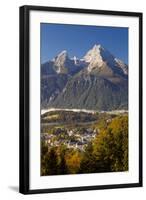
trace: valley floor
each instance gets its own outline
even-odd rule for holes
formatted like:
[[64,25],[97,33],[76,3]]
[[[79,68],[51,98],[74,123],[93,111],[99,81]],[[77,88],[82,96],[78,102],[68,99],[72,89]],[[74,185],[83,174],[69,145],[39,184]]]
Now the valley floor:
[[[125,146],[127,152],[128,144],[124,142],[128,140],[128,123],[127,124],[126,119],[128,121],[128,111],[120,111],[100,112],[84,110],[70,109],[51,109],[44,112],[43,110],[41,117],[41,175],[48,175],[80,173],[87,173],[107,171],[122,171],[128,168],[116,168],[116,170],[109,165],[111,168],[107,167],[107,163],[104,163],[104,154],[102,159],[97,156],[99,150],[100,144],[102,150],[103,146],[103,142],[108,146],[107,140],[112,140],[108,142],[118,142]],[[110,130],[112,129],[111,126],[113,126],[113,129],[117,129],[118,134],[122,134],[122,137],[127,137],[123,140],[119,141],[114,141],[114,131],[111,135]],[[110,146],[105,148],[104,151],[106,150],[109,157],[116,151],[116,146],[117,145],[113,144],[113,152],[111,152]],[[96,161],[97,158],[97,162],[94,163],[91,161],[92,155]],[[120,155],[119,160],[122,160],[124,155]],[[88,162],[88,170],[84,165],[87,164],[85,161]],[[126,123],[126,127],[122,127],[122,123]],[[89,152],[91,157],[91,158],[87,157]],[[117,156],[114,158],[116,163]],[[123,133],[120,133],[122,128]],[[123,152],[122,148],[120,152]],[[53,163],[52,163],[51,159],[53,159]],[[124,136],[125,132],[127,135]],[[108,157],[108,162],[110,160]]]

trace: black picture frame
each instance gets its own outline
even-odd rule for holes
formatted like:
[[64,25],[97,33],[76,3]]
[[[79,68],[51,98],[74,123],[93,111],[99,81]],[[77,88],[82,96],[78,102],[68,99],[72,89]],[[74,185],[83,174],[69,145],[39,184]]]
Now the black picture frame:
[[[20,193],[25,194],[45,193],[75,191],[91,190],[106,189],[123,188],[138,187],[142,186],[142,131],[142,17],[142,13],[134,12],[113,11],[101,10],[80,9],[70,8],[55,7],[33,6],[27,6],[29,5],[20,7],[20,25],[19,23],[20,31],[20,91],[20,132],[19,136],[20,142],[19,150],[20,160],[19,189]],[[29,29],[30,11],[35,10],[39,11],[50,12],[54,11],[57,12],[78,13],[91,14],[99,15],[100,14],[105,15],[138,17],[139,21],[139,182],[137,183],[106,185],[89,186],[73,187],[64,188],[44,189],[37,189],[31,190],[29,187],[29,176],[30,178],[29,169],[29,129],[30,125],[29,116],[29,110],[30,106],[29,99],[29,91],[30,93],[29,86],[30,81],[29,78],[29,63],[30,59],[29,48],[29,44],[30,40],[29,35]]]

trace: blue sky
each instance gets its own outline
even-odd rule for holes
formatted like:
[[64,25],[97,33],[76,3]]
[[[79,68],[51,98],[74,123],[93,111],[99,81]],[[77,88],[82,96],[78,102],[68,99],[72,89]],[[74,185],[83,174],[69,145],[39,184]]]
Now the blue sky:
[[86,53],[89,49],[91,49],[94,44],[100,44],[118,58],[122,60],[127,64],[128,64],[128,28],[112,27],[96,26],[76,25],[54,24],[45,23],[41,23],[41,63],[43,63],[51,59],[61,52],[63,50],[67,50],[69,57],[77,56],[78,58],[82,58]]

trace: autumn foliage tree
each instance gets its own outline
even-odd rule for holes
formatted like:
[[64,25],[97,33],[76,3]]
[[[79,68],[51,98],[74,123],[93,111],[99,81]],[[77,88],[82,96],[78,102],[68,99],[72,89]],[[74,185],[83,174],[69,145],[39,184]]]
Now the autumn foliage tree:
[[127,171],[128,169],[128,117],[126,116],[121,116],[114,119],[113,119],[111,123],[104,129],[100,132],[92,143],[92,145],[90,144],[91,147],[86,148],[81,164],[82,167],[81,170],[82,173],[87,172],[102,172],[123,171]]
[[75,150],[74,150],[70,151],[70,152],[66,154],[66,162],[68,170],[68,173],[71,174],[75,174],[79,172],[81,160],[81,153],[80,155],[79,151]]
[[84,151],[80,151],[77,149],[68,149],[66,145],[61,145],[58,147],[50,147],[49,151],[48,148],[43,142],[41,148],[42,148],[41,161],[41,175],[48,175],[67,174],[90,173],[106,172],[127,171],[128,169],[128,116],[118,116],[113,118],[110,122],[106,123],[107,122],[102,120],[102,122],[100,125],[100,131],[97,135],[96,138],[89,142]]

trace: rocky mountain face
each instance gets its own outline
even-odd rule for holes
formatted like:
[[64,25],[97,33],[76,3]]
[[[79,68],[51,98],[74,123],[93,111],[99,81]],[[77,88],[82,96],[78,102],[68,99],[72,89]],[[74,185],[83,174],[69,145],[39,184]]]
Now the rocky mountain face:
[[112,55],[109,51],[105,49],[100,45],[94,45],[93,48],[88,51],[82,59],[79,59],[74,56],[73,58],[69,58],[67,51],[63,51],[52,60],[45,63],[41,65],[41,108],[48,108],[52,107],[57,108],[76,108],[81,109],[102,110],[128,109],[128,66],[118,59]]

